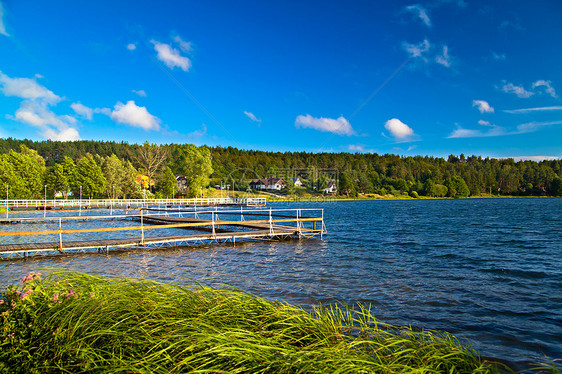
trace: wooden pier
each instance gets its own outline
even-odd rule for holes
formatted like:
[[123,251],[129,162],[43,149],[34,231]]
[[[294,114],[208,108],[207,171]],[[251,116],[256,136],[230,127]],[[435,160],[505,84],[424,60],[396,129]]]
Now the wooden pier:
[[[165,247],[174,247],[195,244],[231,242],[235,244],[237,240],[279,240],[289,238],[321,238],[326,232],[322,209],[275,209],[206,210],[201,211],[160,209],[154,214],[145,214],[145,209],[141,208],[140,213],[135,215],[47,217],[29,218],[18,220],[18,228],[25,223],[58,223],[58,229],[34,231],[24,231],[0,232],[0,240],[6,244],[0,244],[0,259],[24,257],[40,254],[50,255],[55,254],[68,254],[80,252],[91,252],[106,253],[114,249]],[[123,219],[134,220],[141,224],[132,226],[64,229],[62,223],[71,222],[75,225],[84,222],[94,220],[102,221]],[[55,236],[56,240],[38,242],[31,240],[25,243],[6,243],[4,237],[20,237]],[[164,229],[182,229],[202,232],[170,235],[153,235],[153,233]],[[104,233],[131,232],[133,236],[118,238],[104,238]],[[74,240],[74,237],[98,232],[99,240]],[[63,240],[63,235],[73,235],[73,240]]]

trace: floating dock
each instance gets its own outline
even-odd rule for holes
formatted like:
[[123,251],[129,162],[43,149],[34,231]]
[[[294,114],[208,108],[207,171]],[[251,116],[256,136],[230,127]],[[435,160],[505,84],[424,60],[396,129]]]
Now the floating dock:
[[[291,238],[322,238],[326,232],[323,209],[246,209],[242,208],[235,210],[201,210],[174,208],[141,208],[134,214],[102,216],[76,216],[10,218],[3,223],[11,222],[16,231],[0,231],[0,259],[9,259],[33,256],[41,254],[45,255],[83,253],[90,252],[105,253],[118,249],[174,247],[194,244],[221,243],[248,240],[281,240]],[[82,222],[99,221],[99,224],[114,223],[111,227],[78,228]],[[54,226],[58,223],[58,228],[38,230],[25,230],[26,226],[39,224]],[[175,230],[173,235],[155,235],[165,230]],[[80,236],[94,234],[96,239],[81,240]],[[117,221],[135,221],[123,226],[116,225]],[[115,238],[115,233],[122,233],[128,237]],[[22,242],[21,237],[30,237],[29,241]],[[183,229],[191,233],[180,234]],[[44,240],[33,240],[39,236]],[[74,228],[64,228],[70,225]],[[73,239],[67,239],[70,234]]]

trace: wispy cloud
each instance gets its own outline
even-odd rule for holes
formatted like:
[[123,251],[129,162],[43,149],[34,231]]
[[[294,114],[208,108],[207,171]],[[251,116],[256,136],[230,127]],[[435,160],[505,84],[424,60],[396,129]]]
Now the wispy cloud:
[[[562,121],[540,122],[534,121],[518,125],[515,129],[509,130],[499,126],[493,125],[489,125],[491,128],[487,131],[472,129],[461,128],[460,126],[451,133],[447,138],[464,138],[485,137],[489,137],[524,134],[538,131],[542,128],[557,125],[561,125]],[[481,125],[488,126],[488,122],[484,124],[479,122]]]
[[4,21],[4,12],[3,7],[1,2],[0,5],[0,34],[6,36],[10,36],[6,31]]
[[125,104],[119,102],[114,106],[114,110],[110,114],[110,118],[116,122],[126,124],[130,126],[142,128],[146,130],[160,130],[160,120],[156,117],[149,113],[145,107],[137,106],[134,101],[130,100]]
[[79,102],[71,104],[71,108],[79,115],[80,115],[89,120],[92,120],[94,111],[93,109],[88,107],[84,105]]
[[417,44],[412,44],[404,42],[402,44],[403,49],[406,51],[410,58],[420,58],[418,57],[424,58],[424,54],[428,52],[431,46],[430,42],[426,39],[423,40],[423,41]]
[[132,92],[133,92],[139,96],[142,97],[147,97],[147,95],[145,91],[143,90],[132,90]]
[[204,122],[203,124],[202,122],[201,129],[193,131],[187,135],[190,138],[199,138],[205,136],[207,133],[207,126]]
[[186,72],[190,69],[191,65],[191,60],[186,57],[181,55],[179,51],[168,44],[162,43],[155,40],[150,41],[154,44],[154,48],[157,52],[157,58],[161,61],[167,66],[172,69],[178,67]]
[[193,51],[193,47],[191,42],[187,42],[183,40],[180,36],[176,35],[173,39],[179,46],[182,51],[188,53]]
[[555,111],[562,110],[562,106],[551,106],[549,107],[545,107],[527,108],[511,110],[504,110],[504,112],[512,114],[530,113],[532,112],[551,111]]
[[396,118],[392,118],[386,122],[384,127],[388,130],[391,136],[400,141],[406,141],[412,139],[414,135],[414,130],[403,122]]
[[492,57],[494,60],[503,61],[507,59],[506,54],[499,54],[495,52],[492,52]]
[[442,55],[440,55],[436,56],[435,60],[437,63],[446,67],[450,67],[451,65],[451,58],[448,53],[448,48],[447,46],[443,46],[443,51]]
[[364,146],[360,145],[351,144],[349,145],[348,146],[348,150],[353,152],[357,152],[364,153],[365,151]]
[[481,113],[492,113],[494,112],[494,108],[489,105],[489,103],[483,100],[473,100],[473,105],[471,106],[475,107],[475,105],[480,112]]
[[330,132],[339,135],[346,135],[348,136],[355,135],[355,132],[352,127],[350,123],[342,116],[336,119],[326,118],[315,118],[308,114],[306,116],[300,115],[296,118],[295,123],[295,128],[310,128],[324,132]]
[[478,123],[478,124],[483,126],[494,127],[494,125],[493,125],[488,121],[483,120],[479,120]]
[[556,94],[555,90],[551,85],[551,81],[539,80],[538,80],[532,84],[532,88],[534,89],[538,87],[545,87],[545,92],[546,92],[551,96],[554,98],[555,98],[559,97]]
[[125,47],[129,50],[132,51],[136,50],[137,47],[135,43],[130,43]]
[[427,10],[421,5],[417,4],[414,5],[407,6],[406,5],[405,10],[413,14],[419,18],[427,27],[431,27],[432,26],[430,18],[429,18]]
[[467,129],[459,127],[452,132],[447,138],[464,138],[485,137],[491,137],[505,135],[507,134],[503,128],[497,126],[493,126],[490,130],[485,131],[472,129]]
[[525,133],[534,132],[538,130],[543,127],[545,127],[562,124],[562,121],[558,121],[542,122],[532,121],[534,122],[525,123],[517,126],[517,129],[518,133]]
[[244,111],[244,114],[253,121],[261,124],[262,120],[257,118],[252,112]]
[[505,81],[503,81],[503,85],[501,88],[501,90],[507,93],[512,93],[519,97],[520,98],[528,98],[533,95],[535,94],[531,91],[527,91],[523,86],[519,86],[515,85],[512,83],[508,83]]

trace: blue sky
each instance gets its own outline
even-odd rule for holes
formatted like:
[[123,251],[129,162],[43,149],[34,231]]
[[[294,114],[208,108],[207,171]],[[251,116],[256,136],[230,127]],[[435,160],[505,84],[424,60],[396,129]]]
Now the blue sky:
[[443,156],[454,154],[543,159],[562,157],[562,1],[482,1],[460,0],[396,1],[236,1],[99,1],[95,2],[0,0],[0,137],[67,140],[81,139],[163,143],[191,143],[276,151],[300,151],[367,152]]

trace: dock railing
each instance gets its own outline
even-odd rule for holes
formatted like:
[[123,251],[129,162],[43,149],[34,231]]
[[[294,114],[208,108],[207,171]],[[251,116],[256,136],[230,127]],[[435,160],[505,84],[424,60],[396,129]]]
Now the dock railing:
[[6,200],[0,200],[0,205],[9,209],[19,209],[24,208],[31,209],[48,208],[46,209],[61,208],[118,208],[137,207],[159,205],[169,205],[173,206],[178,205],[203,206],[218,205],[235,205],[262,206],[266,206],[266,198],[193,198],[189,199],[71,199],[67,200],[59,199],[16,200],[12,199]]

